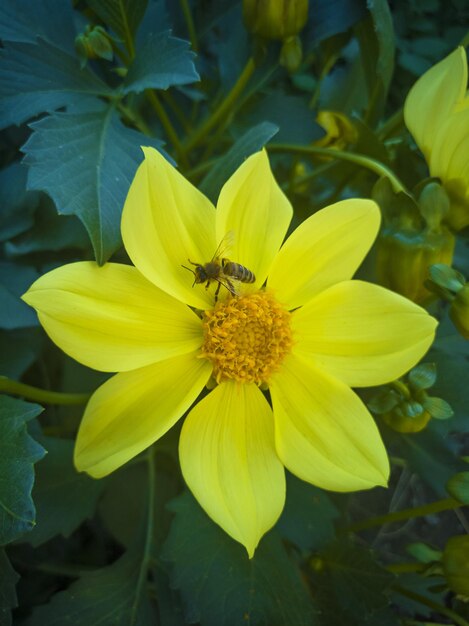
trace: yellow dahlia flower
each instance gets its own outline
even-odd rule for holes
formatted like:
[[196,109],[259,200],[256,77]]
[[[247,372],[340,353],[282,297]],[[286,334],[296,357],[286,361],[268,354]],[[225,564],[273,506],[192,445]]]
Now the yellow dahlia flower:
[[467,59],[465,49],[461,46],[443,60],[428,70],[414,85],[407,96],[404,109],[405,122],[426,159],[431,176],[440,178],[451,200],[451,207],[448,221],[455,230],[460,230],[469,224],[469,97],[466,90],[468,80]]
[[[101,268],[91,262],[74,263],[54,270],[37,280],[23,298],[38,311],[39,319],[53,341],[74,358],[93,368],[117,373],[91,396],[76,441],[75,462],[78,469],[98,478],[107,475],[156,441],[189,409],[211,379],[219,383],[190,410],[182,429],[179,452],[185,481],[209,516],[253,555],[260,538],[278,519],[285,501],[284,466],[300,478],[328,490],[351,491],[386,485],[389,470],[386,452],[372,416],[350,387],[378,385],[398,378],[421,358],[432,342],[436,323],[423,309],[391,291],[366,282],[350,280],[376,237],[381,219],[377,205],[369,200],[345,200],[320,211],[301,224],[282,246],[292,215],[291,205],[274,180],[265,151],[249,157],[221,189],[217,209],[154,149],[144,148],[145,157],[130,188],[123,212],[122,231],[125,248],[136,267],[110,263]],[[254,284],[240,283],[236,298],[222,287],[215,305],[215,281],[206,289],[183,267],[189,260],[202,265],[211,260],[219,242],[232,230],[236,235],[229,257],[255,274]],[[269,385],[271,405],[262,390]]]

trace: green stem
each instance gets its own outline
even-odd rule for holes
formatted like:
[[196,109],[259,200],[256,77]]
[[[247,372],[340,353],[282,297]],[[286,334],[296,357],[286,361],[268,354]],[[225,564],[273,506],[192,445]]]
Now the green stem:
[[46,404],[65,405],[77,405],[87,403],[92,393],[66,393],[49,391],[35,387],[10,379],[6,377],[0,376],[0,392],[21,396],[27,399]]
[[157,114],[168,137],[174,147],[180,161],[186,168],[189,166],[183,150],[182,145],[170,120],[158,97],[154,91],[148,90],[145,92],[149,101]]
[[198,44],[196,31],[189,4],[187,0],[180,0],[180,5],[185,19],[188,32],[191,43],[192,48],[196,53],[198,50]]
[[147,579],[149,566],[151,558],[154,530],[155,486],[156,486],[155,473],[154,456],[155,450],[151,445],[147,452],[148,484],[148,504],[147,517],[146,534],[142,560],[136,587],[135,598],[132,607],[129,623],[131,626],[137,624],[137,620],[139,611],[141,598]]
[[412,518],[435,514],[443,511],[456,509],[464,505],[462,503],[452,498],[447,498],[423,506],[406,509],[386,514],[381,516],[373,517],[363,521],[355,523],[343,529],[348,532],[356,532],[389,523],[394,522],[407,520]]
[[409,193],[406,189],[404,185],[390,169],[382,163],[370,157],[364,155],[333,149],[310,146],[303,146],[292,144],[269,144],[266,151],[274,153],[289,152],[295,154],[301,154],[310,156],[317,155],[347,161],[368,169],[378,175],[387,177],[390,181],[395,192]]
[[129,122],[130,122],[139,130],[144,134],[148,136],[152,136],[152,132],[150,128],[143,119],[136,113],[121,103],[117,104],[118,109]]
[[469,626],[469,623],[462,617],[455,612],[436,602],[420,594],[416,593],[398,585],[392,585],[393,589],[400,594],[409,598],[421,604],[430,608],[440,614],[446,616],[459,626]]
[[235,84],[225,98],[218,107],[193,134],[188,140],[185,146],[186,152],[190,151],[200,143],[207,135],[224,117],[228,115],[230,111],[245,88],[255,70],[254,60],[250,58],[244,68]]
[[409,400],[411,399],[411,394],[408,388],[403,382],[399,380],[395,380],[390,383],[391,386],[399,393],[405,398]]

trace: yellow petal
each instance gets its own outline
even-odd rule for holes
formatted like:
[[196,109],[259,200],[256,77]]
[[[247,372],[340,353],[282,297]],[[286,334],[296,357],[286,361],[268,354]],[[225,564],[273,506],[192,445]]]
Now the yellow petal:
[[351,278],[360,265],[375,239],[379,229],[380,215],[378,206],[371,200],[351,199],[339,202],[317,212],[302,223],[287,240],[276,257],[268,279],[268,287],[273,290],[277,299],[290,308],[295,308],[304,304],[316,294],[336,283]]
[[394,380],[414,366],[428,350],[433,340],[437,323],[425,310],[402,296],[376,285],[355,280],[337,284],[318,295],[306,305],[292,314],[292,326],[295,339],[294,351],[305,356],[319,368],[325,370],[348,385],[356,387],[378,385]]
[[406,125],[428,161],[433,148],[435,135],[448,115],[455,106],[464,96],[467,86],[467,61],[465,49],[461,45],[443,60],[428,70],[415,84],[410,91],[406,99],[404,109],[404,116]]
[[101,267],[91,262],[79,262],[60,267],[44,275],[35,282],[22,298],[36,309],[41,323],[54,343],[76,360],[92,368],[104,371],[128,371],[173,356],[190,352],[201,346],[203,339],[201,321],[189,308],[148,282],[134,267],[111,263]]
[[77,437],[74,460],[78,471],[85,471],[95,478],[99,478],[112,472],[145,449],[166,433],[191,405],[202,390],[211,375],[211,366],[208,361],[200,359],[194,354],[180,356],[136,370],[115,375],[95,392],[88,403]]
[[440,177],[443,182],[460,179],[463,183],[467,190],[469,186],[469,181],[467,178],[469,159],[469,108],[465,108],[461,110],[454,112],[445,119],[441,126],[435,134],[429,163],[430,175]]
[[284,507],[285,493],[285,480],[283,467],[275,452],[272,411],[260,390],[253,384],[228,383],[220,385],[194,407],[184,423],[180,440],[180,459],[182,471],[187,484],[209,516],[233,538],[245,546],[250,558],[264,533],[274,525]]
[[181,265],[192,267],[188,261],[204,264],[210,260],[216,248],[215,227],[215,209],[208,199],[193,186],[154,148],[143,148],[145,159],[139,167],[129,190],[122,216],[122,235],[126,250],[135,265],[145,277],[163,290],[193,307],[203,309],[214,300],[199,283],[192,288],[193,275]]
[[243,163],[222,188],[217,206],[217,237],[221,239],[227,232],[234,231],[234,241],[231,252],[227,253],[230,259],[245,266],[256,275],[256,284],[259,288],[264,282],[274,257],[282,243],[292,216],[292,209],[289,201],[279,187],[272,174],[266,152],[264,150],[251,156]]
[[289,355],[278,372],[269,383],[274,412],[276,449],[286,468],[300,478],[322,488],[341,492],[367,489],[377,485],[386,486],[389,472],[389,466],[385,449],[374,421],[363,403],[351,389],[339,381],[319,370],[299,356]]

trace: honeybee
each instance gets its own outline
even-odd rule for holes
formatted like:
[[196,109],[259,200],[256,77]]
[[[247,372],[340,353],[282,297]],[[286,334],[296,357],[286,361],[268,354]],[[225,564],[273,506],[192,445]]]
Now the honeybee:
[[217,288],[215,292],[215,303],[218,299],[218,296],[221,286],[225,287],[233,296],[237,295],[234,283],[237,281],[243,283],[251,283],[255,282],[255,275],[249,269],[242,265],[222,256],[231,245],[233,240],[233,232],[229,231],[221,241],[218,246],[211,260],[204,264],[194,262],[188,259],[189,263],[195,266],[194,270],[186,266],[181,266],[190,271],[194,274],[194,280],[193,285],[205,283],[205,288],[208,289],[213,280],[217,283]]

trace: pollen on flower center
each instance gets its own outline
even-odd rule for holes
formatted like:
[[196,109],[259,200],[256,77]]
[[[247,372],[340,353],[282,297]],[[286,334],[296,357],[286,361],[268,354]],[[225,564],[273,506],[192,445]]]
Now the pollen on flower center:
[[253,294],[233,298],[225,302],[218,302],[213,310],[205,312],[204,323],[204,340],[201,356],[210,359],[214,366],[214,375],[218,383],[224,380],[232,379],[242,382],[254,382],[258,384],[268,381],[270,377],[279,367],[286,354],[290,352],[292,344],[290,321],[290,313],[286,310],[269,294],[264,291]]

